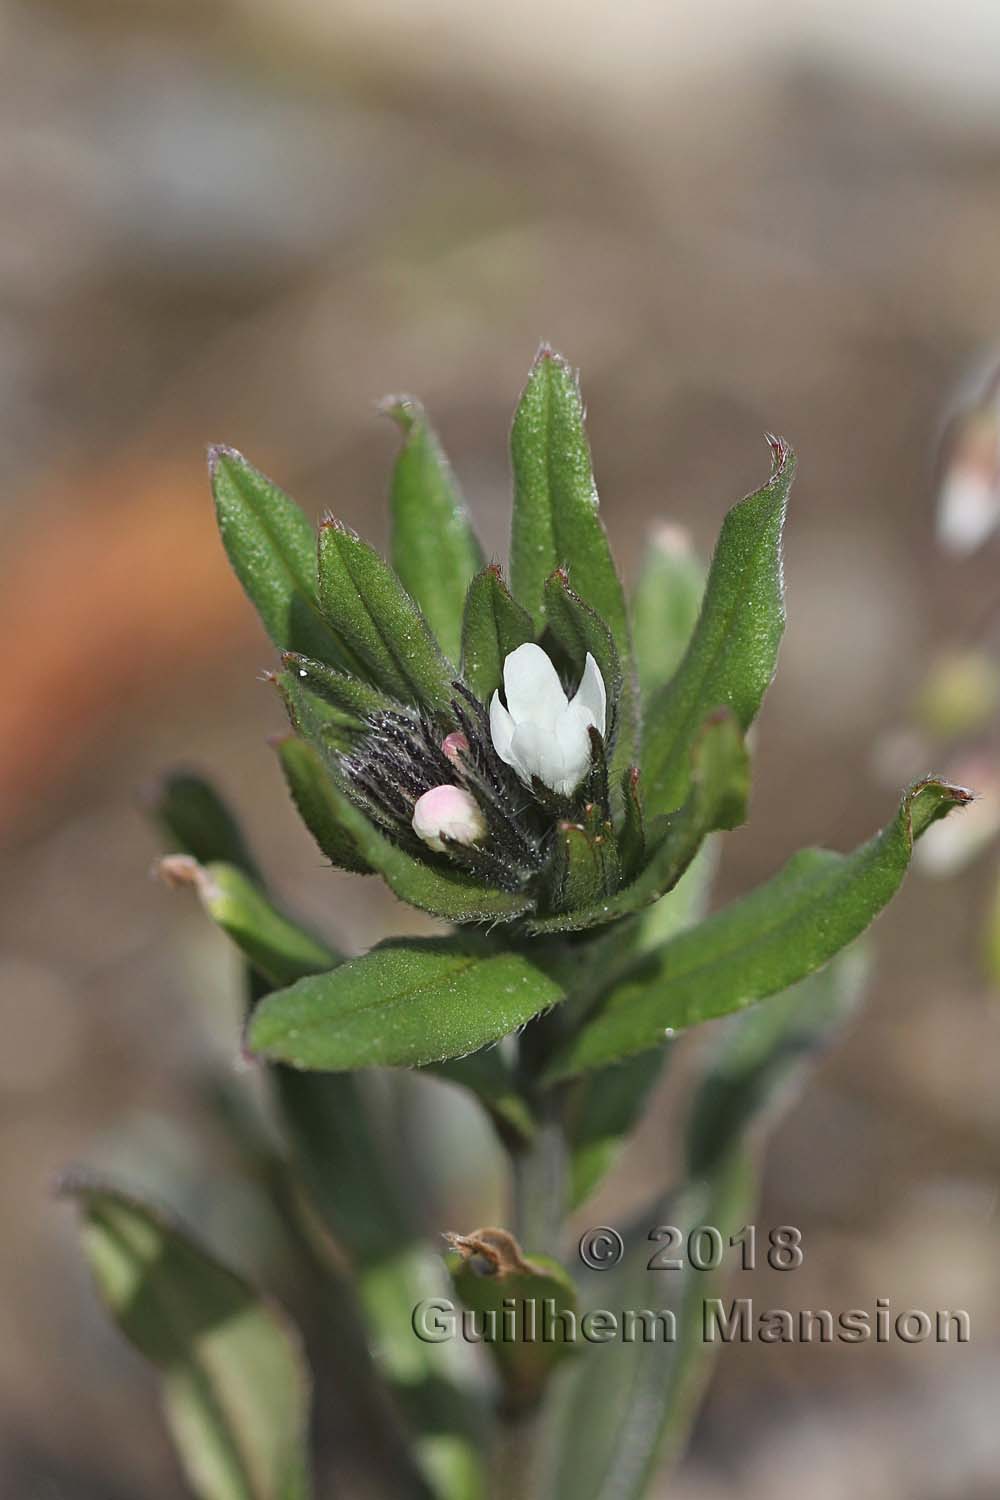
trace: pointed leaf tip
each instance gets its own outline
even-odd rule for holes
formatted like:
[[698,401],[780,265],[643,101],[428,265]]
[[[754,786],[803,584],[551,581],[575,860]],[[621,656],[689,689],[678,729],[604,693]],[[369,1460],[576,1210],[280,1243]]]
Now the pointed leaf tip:
[[423,405],[417,398],[407,394],[386,395],[376,404],[379,414],[386,416],[391,420],[407,435],[411,432],[415,424],[425,416]]
[[210,444],[207,448],[207,460],[210,478],[214,480],[216,470],[220,462],[224,459],[246,466],[247,461],[241,452],[234,447],[224,444]]

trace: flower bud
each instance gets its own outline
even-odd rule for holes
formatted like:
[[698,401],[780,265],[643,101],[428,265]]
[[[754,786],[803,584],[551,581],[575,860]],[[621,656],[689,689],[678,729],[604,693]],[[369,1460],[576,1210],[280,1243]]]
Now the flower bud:
[[444,837],[463,845],[473,845],[486,833],[486,825],[479,807],[473,797],[462,788],[448,784],[442,784],[424,793],[415,803],[412,819],[413,830],[428,847],[438,852],[446,852]]
[[446,736],[441,745],[442,754],[452,763],[457,763],[461,754],[469,751],[469,741],[466,735],[460,731],[453,731]]

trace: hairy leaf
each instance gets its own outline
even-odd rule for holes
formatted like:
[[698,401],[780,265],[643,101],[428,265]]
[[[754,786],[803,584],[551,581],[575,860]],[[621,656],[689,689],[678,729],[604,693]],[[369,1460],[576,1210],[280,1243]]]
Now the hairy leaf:
[[160,861],[160,872],[170,884],[194,886],[205,911],[227,934],[257,971],[274,984],[286,985],[303,976],[328,970],[341,961],[336,953],[281,913],[258,885],[235,867],[216,862],[203,866],[188,856],[172,856]]
[[643,744],[643,785],[649,815],[669,813],[682,804],[689,790],[691,746],[708,714],[722,706],[731,708],[742,730],[748,728],[773,677],[784,620],[781,542],[788,493],[794,473],[794,457],[782,440],[772,439],[772,474],[767,484],[731,509],[722,527],[695,632],[676,674],[652,699],[645,714]]
[[335,867],[359,873],[370,873],[372,868],[359,850],[355,837],[345,825],[341,813],[344,799],[335,790],[323,757],[313,745],[295,736],[288,736],[278,742],[277,751],[289,790],[298,812],[323,853]]
[[462,675],[468,686],[483,703],[488,703],[493,693],[501,687],[503,662],[518,646],[534,639],[534,627],[531,617],[511,596],[504,583],[498,566],[491,565],[476,575],[470,586],[465,603],[462,636]]
[[537,357],[515,415],[511,443],[514,478],[514,501],[511,538],[511,585],[515,597],[541,625],[547,615],[545,580],[559,568],[567,569],[572,589],[607,623],[617,648],[625,685],[622,708],[624,723],[631,725],[635,712],[631,642],[625,599],[598,509],[598,498],[584,426],[584,413],[577,377],[565,360],[544,345]]
[[233,449],[218,446],[210,450],[209,467],[220,533],[232,566],[273,642],[280,648],[300,651],[334,665],[350,666],[353,658],[319,613],[316,598],[316,542],[314,528],[295,502]]
[[512,952],[498,952],[483,941],[458,938],[389,940],[331,973],[305,979],[262,1000],[247,1030],[250,1048],[258,1054],[305,1069],[349,1070],[361,1067],[421,1065],[467,1054],[505,1035],[564,997],[561,986],[528,958]]
[[482,554],[450,468],[420,403],[409,397],[397,397],[383,403],[383,410],[397,422],[405,437],[394,471],[391,490],[392,534],[392,562],[400,581],[421,609],[447,657],[458,661],[466,590],[482,561]]
[[903,797],[898,813],[886,829],[849,855],[818,849],[802,850],[770,881],[645,957],[610,991],[595,1014],[554,1061],[550,1071],[551,1078],[569,1076],[657,1045],[665,1034],[738,1009],[778,992],[818,969],[867,927],[896,891],[909,864],[913,842],[930,823],[971,800],[971,793],[935,779],[915,784]]
[[373,684],[401,702],[426,705],[430,709],[446,709],[452,700],[454,672],[442,655],[423,615],[387,564],[374,549],[337,521],[328,520],[321,524],[319,538],[319,599],[325,619],[348,643],[362,664],[362,673]]

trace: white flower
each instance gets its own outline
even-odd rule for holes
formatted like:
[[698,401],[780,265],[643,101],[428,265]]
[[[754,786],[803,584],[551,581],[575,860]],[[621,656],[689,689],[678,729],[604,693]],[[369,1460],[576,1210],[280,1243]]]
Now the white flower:
[[588,652],[581,682],[573,699],[567,700],[555,668],[546,653],[537,645],[526,642],[506,657],[503,669],[506,708],[495,691],[490,706],[490,727],[494,746],[501,759],[515,770],[522,782],[530,787],[534,775],[558,794],[569,796],[587,773],[591,760],[590,727],[595,727],[603,737],[606,727],[606,691],[602,674],[593,656]]
[[446,852],[445,837],[463,845],[472,845],[485,835],[486,826],[481,810],[472,796],[462,788],[449,784],[442,784],[423,793],[415,804],[412,819],[413,830],[424,843],[437,852]]

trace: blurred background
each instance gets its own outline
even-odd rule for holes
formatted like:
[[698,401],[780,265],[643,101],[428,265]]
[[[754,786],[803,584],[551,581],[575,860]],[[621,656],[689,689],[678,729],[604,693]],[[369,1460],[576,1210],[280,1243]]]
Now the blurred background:
[[[0,786],[4,830],[0,1186],[0,1493],[15,1500],[166,1499],[183,1491],[157,1412],[156,1382],[102,1318],[78,1255],[71,1211],[51,1197],[56,1173],[73,1161],[110,1165],[164,1197],[241,1265],[266,1259],[267,1231],[224,1146],[211,1091],[258,1086],[236,1070],[237,967],[189,899],[146,879],[159,845],[141,810],[150,781],[177,763],[208,769],[240,810],[279,893],[352,951],[421,923],[372,884],[328,872],[291,811],[267,735],[281,727],[280,704],[258,675],[273,657],[214,535],[203,458],[207,442],[235,444],[316,514],[327,507],[380,544],[395,433],[374,405],[388,391],[418,393],[438,425],[487,546],[502,555],[508,519],[507,429],[515,398],[542,336],[581,367],[605,520],[629,577],[651,525],[674,519],[707,551],[727,506],[766,475],[765,429],[786,434],[802,455],[787,537],[788,626],[778,678],[761,717],[751,823],[728,841],[718,900],[767,876],[801,843],[851,847],[887,818],[905,781],[939,769],[982,788],[977,841],[927,859],[879,926],[868,1005],[771,1140],[759,1223],[801,1226],[808,1256],[793,1280],[763,1273],[751,1289],[762,1305],[965,1307],[973,1320],[970,1346],[728,1347],[672,1500],[800,1496],[968,1500],[1000,1493],[997,1009],[986,949],[996,867],[997,724],[988,717],[1000,641],[988,399],[986,451],[962,445],[950,524],[939,514],[941,432],[955,444],[955,391],[971,391],[1000,333],[1000,10],[988,0],[719,4],[510,0],[501,10],[445,0],[6,1],[0,13],[0,449],[4,455],[2,637],[7,643]],[[439,1228],[465,1229],[504,1214],[495,1155],[442,1085],[422,1127],[440,1170]],[[670,1177],[678,1093],[667,1087],[615,1180],[583,1217],[612,1224]]]

